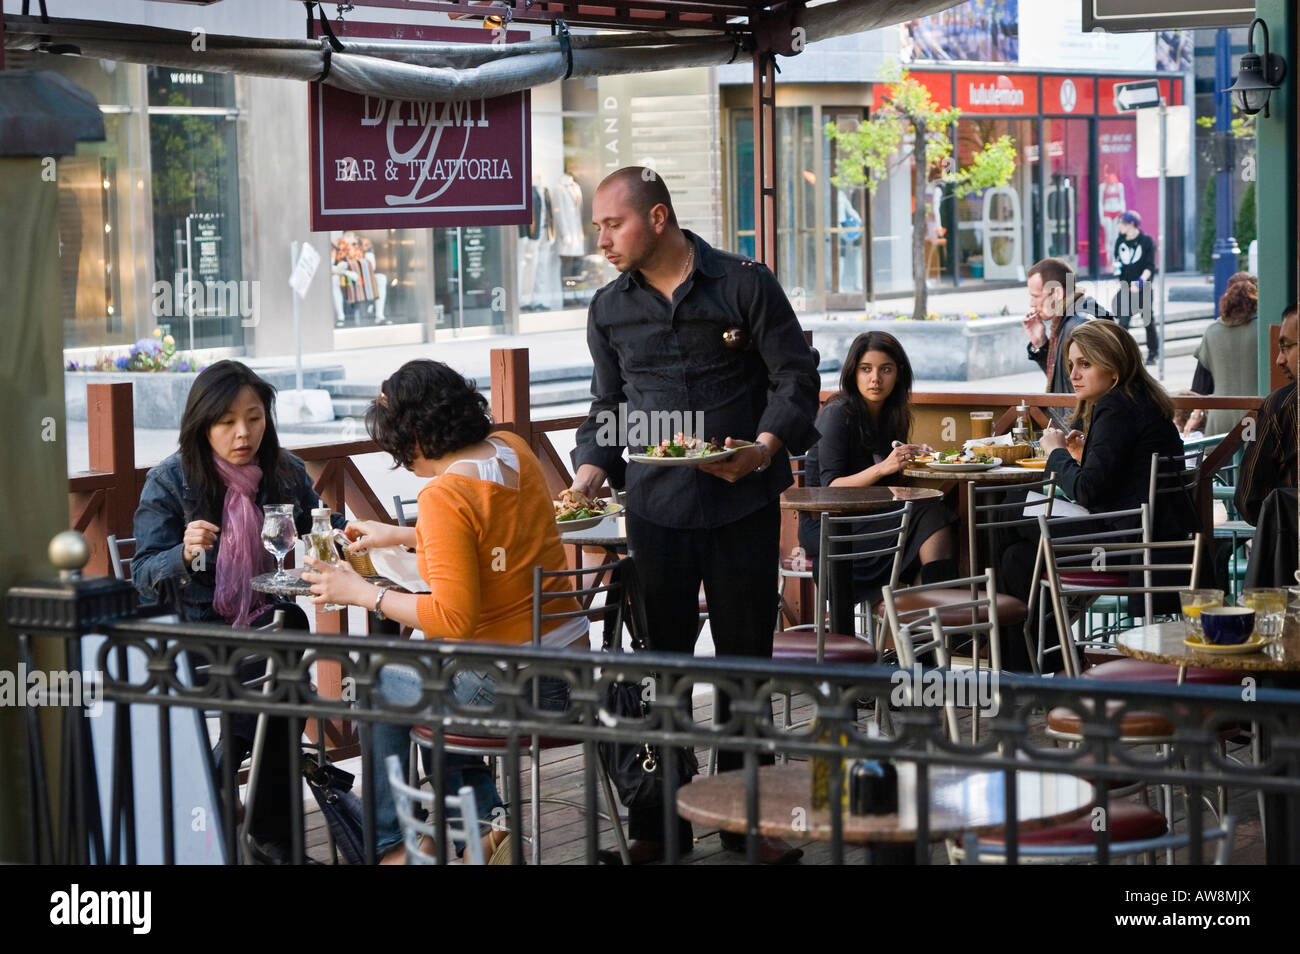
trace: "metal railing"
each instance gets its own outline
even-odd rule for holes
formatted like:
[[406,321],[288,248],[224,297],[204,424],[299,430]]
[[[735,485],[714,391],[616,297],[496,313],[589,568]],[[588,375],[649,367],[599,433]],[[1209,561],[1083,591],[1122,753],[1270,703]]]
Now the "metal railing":
[[[432,729],[433,787],[442,787],[441,755],[448,733],[500,736],[507,790],[520,793],[524,759],[534,736],[571,741],[582,748],[583,859],[594,864],[599,843],[596,799],[601,744],[640,744],[731,749],[743,752],[745,822],[750,860],[757,860],[761,761],[780,755],[801,759],[886,759],[915,771],[915,861],[929,863],[932,826],[928,779],[942,766],[975,769],[1001,776],[1006,862],[1018,862],[1017,775],[1028,771],[1083,778],[1096,784],[1093,812],[1108,813],[1108,782],[1122,780],[1185,787],[1187,861],[1202,862],[1203,796],[1222,787],[1267,794],[1270,861],[1300,861],[1300,691],[1211,686],[1150,686],[985,674],[982,688],[996,708],[978,745],[949,741],[940,698],[899,693],[900,670],[877,666],[783,665],[767,660],[561,651],[465,642],[407,641],[286,631],[269,633],[205,624],[177,624],[136,617],[130,586],[104,579],[75,580],[12,589],[7,596],[7,620],[20,636],[20,657],[30,668],[36,641],[62,640],[72,668],[103,674],[103,700],[113,705],[111,744],[89,730],[93,716],[78,699],[67,700],[59,772],[47,772],[41,753],[47,750],[39,712],[28,710],[28,779],[33,808],[32,857],[43,861],[118,864],[137,860],[138,806],[156,800],[162,831],[160,861],[173,863],[188,826],[187,808],[175,805],[174,719],[160,713],[218,710],[225,725],[233,713],[266,713],[295,720],[348,718],[360,723],[363,787],[368,793],[382,768],[371,757],[371,731],[375,723],[420,724]],[[1162,754],[1117,745],[1124,712],[1157,712],[1174,724],[1174,742]],[[379,670],[392,665],[412,666],[421,674],[421,701],[410,709],[385,705],[374,691]],[[462,706],[450,694],[451,677],[459,670],[493,671],[498,699],[490,708]],[[608,688],[620,680],[651,686],[654,702],[644,719],[616,718],[607,708]],[[1056,748],[1041,734],[1041,714],[1061,705],[1081,716],[1083,743],[1076,748]],[[221,779],[220,836],[227,862],[241,857],[236,834],[236,780],[228,759]],[[1261,764],[1245,765],[1223,755],[1221,738],[1253,725],[1267,740]],[[698,723],[693,714],[694,689],[704,683],[731,697],[731,718],[726,724]],[[311,666],[327,659],[341,667],[353,701],[324,698],[310,686]],[[570,708],[559,713],[533,707],[532,680],[540,675],[560,677],[570,688]],[[789,691],[812,706],[815,715],[808,725],[787,730],[772,716],[772,699]],[[269,684],[249,689],[240,676],[240,660],[257,653],[275,660]],[[877,738],[858,717],[867,704],[892,706],[893,738]],[[829,812],[829,861],[846,859],[845,815]],[[291,797],[292,859],[305,858],[302,800]],[[676,759],[666,758],[664,820],[673,823],[680,779],[672,777]],[[375,858],[375,805],[365,800],[366,861]],[[525,832],[523,804],[517,798],[507,806],[510,831]],[[674,843],[676,824],[665,824],[667,861],[679,861],[684,847]],[[840,804],[844,775],[832,770],[828,782],[829,805]],[[1096,833],[1096,861],[1107,862],[1110,836],[1103,824]],[[270,739],[291,748],[295,780],[302,762],[300,739]],[[144,744],[157,746],[156,778],[142,788],[136,778],[155,765]],[[196,687],[187,675],[189,663],[207,666],[208,682]],[[142,738],[139,724],[157,717],[156,738]],[[87,634],[103,634],[92,652],[83,651]],[[443,832],[441,800],[434,799],[436,828]],[[523,838],[515,838],[514,861],[523,861]],[[903,697],[927,703],[902,707]],[[450,857],[444,842],[437,857]]]

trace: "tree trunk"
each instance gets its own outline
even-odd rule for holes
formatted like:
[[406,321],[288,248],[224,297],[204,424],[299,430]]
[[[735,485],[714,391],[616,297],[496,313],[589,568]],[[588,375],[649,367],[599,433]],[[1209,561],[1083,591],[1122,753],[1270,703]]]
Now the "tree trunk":
[[914,320],[924,320],[927,312],[926,263],[924,251],[924,243],[926,232],[926,202],[927,166],[926,156],[927,134],[924,124],[913,122],[915,132],[913,152],[914,166],[912,232],[912,270],[914,286]]

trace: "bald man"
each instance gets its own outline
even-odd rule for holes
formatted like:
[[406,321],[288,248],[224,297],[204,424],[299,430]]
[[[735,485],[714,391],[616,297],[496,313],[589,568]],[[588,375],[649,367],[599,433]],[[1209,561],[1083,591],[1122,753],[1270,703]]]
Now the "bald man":
[[[717,655],[770,658],[777,611],[780,493],[793,483],[788,455],[804,453],[814,440],[820,383],[817,361],[774,274],[760,263],[713,248],[678,224],[667,187],[652,170],[631,166],[606,177],[592,198],[600,250],[622,275],[594,295],[589,309],[588,342],[594,365],[591,413],[577,433],[574,488],[593,496],[606,479],[627,489],[627,538],[644,592],[652,650],[693,653],[698,631],[698,592],[703,583]],[[745,447],[726,459],[696,468],[650,466],[623,460],[625,446],[635,453],[674,435],[674,430],[700,431],[692,436]],[[656,806],[628,812],[634,864],[662,857],[662,810]],[[774,864],[796,860],[799,854],[777,839],[763,839],[759,857]],[[740,752],[720,752],[719,769],[741,768]],[[719,695],[714,716],[720,723],[728,718],[729,700]],[[678,840],[684,851],[691,846],[691,826],[681,821]],[[731,850],[744,850],[744,837],[729,836],[722,843]]]

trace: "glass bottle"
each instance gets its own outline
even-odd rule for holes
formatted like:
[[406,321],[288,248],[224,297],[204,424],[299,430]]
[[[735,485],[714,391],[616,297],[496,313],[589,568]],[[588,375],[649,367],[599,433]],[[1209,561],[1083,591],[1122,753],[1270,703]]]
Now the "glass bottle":
[[[335,564],[339,562],[338,552],[334,544],[335,532],[330,520],[331,510],[327,507],[312,508],[312,526],[309,538],[310,551],[316,560],[322,563]],[[342,604],[326,603],[321,607],[326,611],[337,611],[345,608]]]

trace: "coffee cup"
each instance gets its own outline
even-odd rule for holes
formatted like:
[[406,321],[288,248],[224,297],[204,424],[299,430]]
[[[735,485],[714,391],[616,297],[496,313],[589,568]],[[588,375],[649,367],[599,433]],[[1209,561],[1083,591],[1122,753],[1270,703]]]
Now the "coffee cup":
[[1221,606],[1201,609],[1200,622],[1206,642],[1218,645],[1235,645],[1243,643],[1249,638],[1253,631],[1255,619],[1255,610],[1244,607]]

